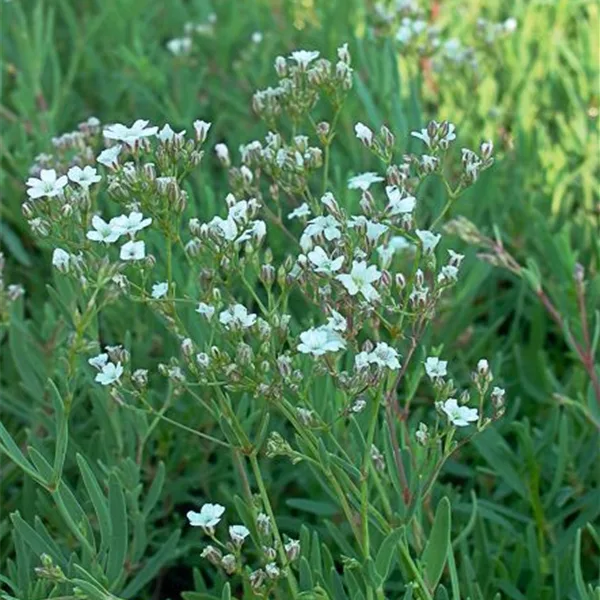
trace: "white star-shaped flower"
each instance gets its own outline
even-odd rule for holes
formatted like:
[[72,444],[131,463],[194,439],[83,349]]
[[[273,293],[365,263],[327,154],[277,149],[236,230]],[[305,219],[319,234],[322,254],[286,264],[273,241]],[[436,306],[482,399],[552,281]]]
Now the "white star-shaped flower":
[[370,353],[368,359],[370,363],[375,364],[381,367],[386,367],[392,370],[398,370],[400,367],[400,363],[398,359],[398,352],[393,348],[384,342],[380,342],[376,346],[374,350]]
[[200,513],[192,511],[188,511],[186,515],[191,526],[197,527],[201,527],[205,529],[212,529],[219,523],[226,508],[218,504],[207,503],[202,506]]
[[427,374],[432,381],[438,378],[444,378],[447,374],[447,361],[441,360],[437,357],[428,357],[424,363],[425,369]]
[[416,198],[410,195],[406,195],[396,186],[386,186],[386,193],[389,201],[387,207],[387,211],[390,216],[395,216],[401,214],[410,213],[414,210],[416,203]]
[[320,53],[316,51],[297,50],[297,51],[292,52],[290,58],[294,60],[301,69],[305,70],[311,62],[318,58]]
[[441,234],[435,234],[428,230],[418,230],[418,228],[415,232],[417,236],[420,240],[425,254],[431,254],[439,242],[441,238]]
[[60,271],[64,272],[68,271],[71,257],[69,253],[64,250],[60,248],[56,248],[53,252],[52,257],[52,265]]
[[140,260],[145,257],[145,243],[142,241],[133,241],[133,240],[126,243],[121,247],[120,252],[120,259],[124,261],[131,261]]
[[226,329],[236,328],[245,329],[252,327],[255,323],[257,319],[257,314],[249,313],[246,307],[240,304],[235,304],[228,309],[220,313],[219,317],[219,321],[224,325]]
[[160,282],[153,285],[151,294],[153,299],[160,299],[166,296],[168,291],[168,282]]
[[355,124],[355,134],[358,139],[368,146],[372,145],[373,137],[373,133],[371,129],[362,123],[360,122]]
[[341,267],[344,261],[344,257],[340,256],[334,259],[330,258],[322,247],[318,246],[308,253],[307,257],[312,264],[315,272],[327,275],[330,275],[340,270]]
[[441,405],[442,410],[446,415],[449,421],[454,425],[458,427],[464,427],[469,425],[470,423],[478,420],[478,410],[475,408],[470,408],[466,406],[459,406],[457,400],[454,398],[450,398]]
[[339,280],[351,296],[356,296],[359,292],[368,301],[373,301],[379,299],[379,294],[372,284],[380,279],[381,275],[376,266],[372,265],[369,266],[365,261],[353,261],[352,269],[350,274],[342,274],[337,276],[336,279]]
[[116,145],[102,151],[97,158],[97,162],[109,168],[116,169],[119,165],[118,161],[118,157],[122,149],[122,145]]
[[68,183],[67,177],[63,175],[59,177],[54,169],[41,169],[39,178],[31,177],[27,180],[26,185],[28,186],[27,193],[30,198],[35,199],[43,197],[51,198],[59,195]]
[[215,312],[215,308],[207,303],[200,302],[196,308],[196,312],[204,316],[207,320],[211,320]]
[[123,368],[120,362],[116,364],[109,362],[103,366],[101,372],[98,373],[95,378],[95,381],[105,386],[111,385],[117,382],[121,376],[123,372]]
[[351,177],[348,181],[348,189],[359,189],[363,191],[367,191],[372,184],[384,181],[385,179],[376,173],[372,172],[367,172]]
[[105,127],[103,134],[105,138],[123,142],[131,147],[139,140],[156,135],[158,128],[154,126],[148,127],[149,121],[147,120],[138,119],[129,127],[122,124],[115,124]]
[[299,218],[309,217],[311,213],[309,205],[306,203],[304,203],[298,207],[291,212],[288,216],[288,220]]
[[132,235],[141,230],[149,226],[152,222],[152,218],[148,218],[144,219],[143,214],[139,212],[134,211],[127,215],[121,215],[110,220],[110,225],[121,232],[121,234],[128,235]]
[[346,344],[345,340],[336,332],[325,326],[317,328],[312,328],[300,334],[301,343],[298,345],[298,349],[301,353],[310,354],[314,356],[321,356],[329,352],[336,352],[345,348]]
[[92,225],[94,229],[87,232],[86,235],[87,239],[108,244],[113,243],[122,235],[122,230],[113,224],[113,222],[107,223],[100,217],[97,215],[92,216]]
[[101,181],[101,176],[97,174],[97,170],[89,165],[87,165],[82,169],[78,166],[70,168],[68,172],[68,177],[72,182],[76,183],[86,190],[93,184]]

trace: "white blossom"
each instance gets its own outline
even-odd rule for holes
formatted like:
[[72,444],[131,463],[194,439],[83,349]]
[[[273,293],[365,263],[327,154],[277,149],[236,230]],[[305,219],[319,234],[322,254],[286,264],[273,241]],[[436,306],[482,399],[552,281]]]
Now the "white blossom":
[[256,315],[247,311],[246,307],[240,304],[235,304],[226,310],[221,312],[219,316],[219,321],[224,325],[226,329],[236,328],[244,329],[252,327],[255,323],[257,319]]
[[40,172],[40,178],[30,177],[25,184],[28,186],[27,193],[30,198],[35,199],[46,197],[50,198],[57,196],[62,193],[62,189],[68,184],[68,179],[65,175],[58,177],[55,169],[42,169]]
[[441,238],[441,234],[435,234],[428,230],[420,230],[418,228],[415,232],[417,236],[420,240],[425,254],[431,254],[439,242]]
[[297,50],[297,51],[292,52],[290,58],[295,61],[300,68],[304,70],[308,67],[309,63],[318,58],[320,53],[316,51]]
[[141,230],[149,226],[152,222],[152,218],[143,219],[143,214],[139,212],[134,211],[127,215],[121,215],[110,220],[110,225],[113,227],[120,230],[122,234],[132,235]]
[[111,223],[106,223],[102,218],[95,214],[92,218],[92,225],[94,229],[87,232],[86,235],[87,239],[108,244],[113,243],[122,235],[122,230],[118,227]]
[[343,332],[347,331],[347,319],[341,314],[335,310],[331,310],[331,315],[326,323],[326,327],[334,331]]
[[156,137],[161,142],[166,143],[171,142],[177,140],[183,140],[185,136],[185,130],[178,133],[175,132],[167,122],[163,127],[158,133]]
[[201,301],[196,308],[196,312],[206,317],[207,320],[211,320],[215,312],[215,308],[212,306]]
[[109,358],[107,353],[101,353],[96,356],[88,359],[88,363],[95,368],[100,371],[101,371],[103,367],[107,364]]
[[345,348],[346,344],[345,340],[335,331],[326,326],[322,326],[317,328],[312,328],[300,334],[301,343],[298,345],[298,349],[301,353],[310,354],[314,356],[321,356],[329,352],[336,352]]
[[454,425],[458,427],[468,426],[470,422],[478,421],[478,410],[475,408],[470,408],[466,406],[459,406],[457,400],[454,398],[450,398],[441,405],[441,410],[445,413],[449,421]]
[[117,168],[119,163],[118,162],[118,157],[122,149],[122,145],[116,145],[102,151],[97,157],[96,161],[106,167],[113,168]]
[[368,359],[370,363],[375,364],[381,367],[386,367],[392,370],[397,370],[401,367],[398,358],[398,352],[393,348],[384,342],[380,342],[376,346],[373,351],[369,353]]
[[348,181],[348,189],[359,189],[365,191],[369,189],[372,184],[384,181],[385,179],[376,173],[372,172],[367,172],[351,177]]
[[75,166],[69,169],[68,173],[68,177],[72,182],[76,183],[86,190],[93,184],[101,181],[101,176],[97,174],[97,170],[87,164],[82,170],[79,166]]
[[162,298],[166,296],[168,291],[168,282],[160,282],[153,285],[151,294],[153,299],[158,299]]
[[52,265],[60,271],[63,272],[67,272],[69,268],[70,262],[71,257],[69,253],[64,250],[60,248],[56,248],[53,252],[52,257]]
[[145,243],[142,241],[129,241],[122,246],[120,250],[120,259],[124,261],[129,261],[140,260],[145,257]]
[[432,381],[438,378],[444,378],[447,374],[447,361],[441,360],[437,357],[428,357],[424,363],[425,369],[427,374]]
[[123,367],[119,361],[116,365],[113,363],[108,361],[102,368],[101,372],[98,373],[95,378],[95,381],[105,386],[111,385],[117,382],[121,376],[123,372]]
[[105,127],[103,134],[105,138],[123,142],[131,147],[139,140],[156,135],[158,127],[152,126],[147,128],[149,121],[147,120],[138,119],[129,127],[122,124],[115,124]]
[[307,203],[303,203],[291,212],[288,216],[288,220],[299,218],[309,217],[311,213],[309,205]]
[[175,38],[170,40],[166,43],[166,48],[175,56],[180,56],[188,54],[191,50],[192,46],[192,39],[189,37],[183,37],[179,38]]
[[359,293],[368,301],[373,301],[379,299],[379,295],[372,284],[380,279],[381,275],[376,266],[372,265],[370,266],[364,261],[353,261],[352,269],[350,274],[341,274],[336,277],[344,286],[350,295],[353,296]]
[[312,264],[315,272],[327,275],[330,275],[340,270],[344,261],[344,257],[340,256],[334,259],[328,256],[324,249],[318,245],[312,251],[308,252],[307,257]]
[[211,126],[211,123],[201,120],[196,120],[193,122],[194,132],[195,130],[196,139],[201,142],[205,142],[209,130]]
[[190,525],[195,527],[199,526],[205,529],[212,529],[219,523],[226,508],[218,504],[207,503],[202,506],[200,512],[188,511],[186,515],[189,521]]
[[242,545],[246,537],[250,536],[250,531],[246,527],[242,525],[234,525],[229,527],[229,532],[230,538],[233,543],[237,545]]
[[373,134],[372,130],[362,123],[360,122],[355,125],[355,134],[357,138],[365,144],[369,146],[372,144],[373,138]]
[[410,195],[404,195],[404,191],[402,191],[395,185],[393,186],[386,186],[386,194],[389,201],[387,206],[387,210],[390,216],[395,216],[401,214],[410,213],[414,210],[416,203],[416,198]]

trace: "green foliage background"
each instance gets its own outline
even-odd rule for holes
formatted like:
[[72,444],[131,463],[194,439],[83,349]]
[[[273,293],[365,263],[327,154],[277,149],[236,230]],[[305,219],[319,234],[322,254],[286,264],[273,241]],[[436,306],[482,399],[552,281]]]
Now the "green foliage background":
[[[432,85],[412,56],[401,56],[390,39],[374,36],[368,26],[372,5],[360,0],[227,0],[217,1],[151,0],[17,0],[1,3],[2,68],[0,193],[2,197],[0,240],[7,259],[6,281],[23,283],[28,294],[15,304],[1,331],[2,424],[40,470],[49,469],[60,430],[61,405],[47,379],[60,380],[63,367],[54,350],[67,342],[64,317],[48,296],[50,253],[33,242],[20,212],[28,168],[37,154],[49,150],[51,139],[93,114],[105,122],[130,122],[138,117],[184,129],[197,117],[213,122],[209,142],[225,141],[232,150],[263,133],[249,106],[253,90],[271,84],[273,57],[301,47],[332,55],[339,44],[349,41],[357,82],[343,117],[331,164],[340,190],[349,175],[371,169],[353,138],[353,123],[389,124],[403,149],[418,147],[408,134],[431,118],[456,122],[461,144],[473,147],[481,139],[494,139],[498,161],[461,200],[456,209],[492,236],[500,234],[505,245],[539,279],[564,319],[562,328],[552,321],[527,282],[481,261],[468,249],[465,277],[434,328],[432,340],[466,380],[470,366],[485,355],[506,386],[509,403],[506,418],[447,464],[435,497],[450,497],[455,559],[463,598],[557,599],[599,597],[600,509],[599,410],[587,374],[563,334],[568,326],[579,340],[583,332],[572,280],[576,261],[585,267],[590,331],[597,346],[600,327],[600,203],[598,181],[598,3],[575,0],[457,0],[440,3],[439,22],[457,38],[471,40],[478,16],[497,21],[513,15],[519,23],[516,33],[486,50],[479,79],[468,73],[440,73]],[[68,563],[81,544],[75,533],[82,525],[100,540],[123,598],[137,598],[206,598],[224,585],[216,574],[200,566],[198,536],[185,528],[185,511],[203,501],[227,501],[240,487],[229,455],[213,446],[186,439],[163,423],[147,431],[148,460],[136,465],[135,433],[145,426],[107,402],[92,385],[73,411],[63,474],[69,491],[44,491],[13,462],[0,455],[0,588],[7,598],[47,598],[31,571],[49,544]],[[328,577],[328,548],[340,543],[325,522],[336,518],[336,507],[318,491],[307,469],[273,461],[269,467],[269,491],[283,529],[302,537],[307,578]],[[146,367],[179,350],[158,322],[132,305],[127,315],[113,311],[102,322],[105,343],[126,342],[133,355]],[[210,155],[191,183],[190,215],[209,217],[227,192],[226,177]],[[194,56],[175,58],[164,48],[167,40],[181,35],[185,21],[204,22],[212,11],[217,14],[216,35],[197,39]],[[216,427],[193,403],[183,401],[173,411],[208,434]],[[442,206],[442,191],[431,184],[424,194],[429,207]],[[264,33],[260,45],[250,42],[253,31]],[[188,276],[182,263],[176,278],[183,283]],[[65,513],[79,522],[65,529]],[[315,532],[312,542],[303,522]]]

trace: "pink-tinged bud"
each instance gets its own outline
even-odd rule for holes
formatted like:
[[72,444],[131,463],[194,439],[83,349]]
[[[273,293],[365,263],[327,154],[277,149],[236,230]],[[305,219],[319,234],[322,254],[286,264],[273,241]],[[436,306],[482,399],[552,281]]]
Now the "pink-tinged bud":
[[396,273],[395,276],[395,283],[397,287],[401,290],[405,289],[406,284],[406,280],[403,274],[401,273]]
[[391,131],[386,125],[382,125],[380,129],[380,134],[384,142],[385,147],[389,150],[393,148],[395,144],[395,137]]

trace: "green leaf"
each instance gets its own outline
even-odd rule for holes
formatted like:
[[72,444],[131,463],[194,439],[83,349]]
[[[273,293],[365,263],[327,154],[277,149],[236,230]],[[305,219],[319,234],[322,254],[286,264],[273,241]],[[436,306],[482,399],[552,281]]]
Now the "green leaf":
[[127,552],[128,526],[125,499],[121,485],[116,475],[111,473],[109,480],[109,494],[108,498],[111,526],[111,541],[109,546],[109,550],[106,573],[108,580],[112,583],[118,580],[123,571]]
[[148,560],[142,569],[123,591],[122,595],[126,598],[134,597],[141,589],[157,575],[162,567],[170,560],[175,559],[175,551],[180,538],[180,531],[176,530],[152,557]]
[[436,588],[442,575],[450,545],[451,509],[450,503],[447,497],[443,497],[438,506],[436,512],[432,529],[421,559],[425,570],[425,579],[429,589],[433,592]]
[[395,549],[404,532],[404,527],[400,527],[391,532],[383,541],[379,548],[375,562],[377,571],[378,573],[384,581],[388,578],[395,554]]
[[63,400],[58,389],[52,380],[48,380],[51,391],[53,400],[54,414],[56,422],[56,439],[55,454],[53,468],[53,482],[57,483],[61,478],[67,450],[68,446],[68,419],[65,413],[65,408]]
[[573,557],[573,571],[575,579],[575,584],[580,600],[592,600],[591,596],[587,590],[581,568],[581,529],[578,529],[576,535],[574,556]]
[[26,473],[36,481],[43,486],[46,487],[48,484],[38,473],[34,467],[24,455],[2,423],[0,421],[0,450],[3,452]]
[[224,587],[222,591],[221,598],[221,600],[231,600],[231,588],[229,582],[227,582]]
[[145,518],[147,518],[159,499],[163,488],[165,477],[165,467],[164,462],[161,461],[158,465],[157,469],[147,495],[144,501],[142,512]]

